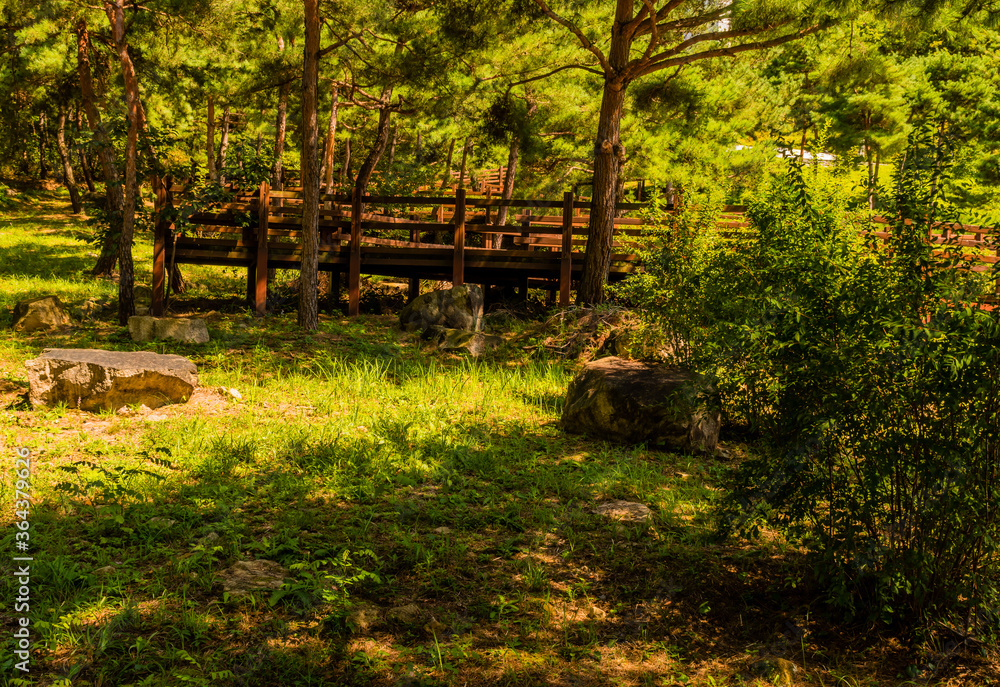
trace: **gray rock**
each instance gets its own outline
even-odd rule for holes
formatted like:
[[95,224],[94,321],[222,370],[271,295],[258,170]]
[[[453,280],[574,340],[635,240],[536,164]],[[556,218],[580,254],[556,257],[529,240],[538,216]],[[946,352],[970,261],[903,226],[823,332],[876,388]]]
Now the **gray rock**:
[[625,523],[645,524],[652,518],[652,512],[645,504],[620,500],[599,503],[594,509],[594,513]]
[[483,322],[483,294],[480,286],[473,284],[467,284],[446,289],[436,290],[419,296],[404,307],[400,314],[400,327],[407,331],[423,331],[436,324],[447,328],[475,331],[481,330]]
[[13,329],[18,332],[28,333],[38,331],[57,329],[70,326],[71,322],[63,304],[57,296],[50,295],[33,298],[21,301],[16,304],[13,311]]
[[33,406],[40,407],[61,404],[89,411],[109,410],[116,411],[124,406],[142,404],[152,409],[171,403],[187,402],[197,384],[197,367],[187,359],[176,355],[166,355],[149,352],[118,352],[88,349],[46,349],[41,356],[25,363],[28,372],[29,398]]
[[479,357],[488,352],[495,350],[504,343],[504,339],[498,336],[488,335],[481,332],[474,332],[456,329],[446,329],[438,344],[439,349],[447,351],[467,353],[473,357]]
[[275,590],[281,588],[284,579],[290,575],[285,568],[276,562],[267,560],[253,560],[249,561],[240,561],[219,574],[222,581],[223,591],[228,593],[232,596],[241,596],[256,590]]
[[155,525],[164,528],[168,528],[174,525],[178,521],[161,516],[156,516],[147,520],[148,524]]
[[566,432],[585,434],[614,441],[630,443],[664,443],[672,449],[713,451],[718,441],[720,414],[719,409],[707,407],[703,398],[712,396],[713,390],[694,374],[661,365],[610,357],[592,362],[570,383],[561,423]]
[[210,339],[205,320],[193,318],[162,318],[145,315],[130,316],[128,324],[130,335],[135,342],[146,342],[158,339],[163,340],[171,340],[186,343],[207,343]]

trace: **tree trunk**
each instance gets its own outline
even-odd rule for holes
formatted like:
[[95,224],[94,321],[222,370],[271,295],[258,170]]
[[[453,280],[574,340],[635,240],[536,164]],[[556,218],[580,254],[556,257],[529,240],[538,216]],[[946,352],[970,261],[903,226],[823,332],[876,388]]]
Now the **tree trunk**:
[[303,216],[302,225],[303,243],[300,276],[298,315],[298,325],[307,330],[318,329],[318,237],[320,184],[318,150],[318,120],[317,111],[320,26],[317,0],[304,0],[305,28],[302,104],[302,144],[301,167],[303,194]]
[[[503,201],[512,199],[519,157],[520,139],[518,135],[514,134],[511,139],[506,170],[503,183],[502,196]],[[509,208],[508,206],[502,206],[497,209],[496,226],[501,227],[506,225]],[[498,249],[502,247],[503,234],[491,234],[491,243],[490,248]]]
[[464,144],[458,184],[459,189],[465,189],[465,179],[467,168],[467,160],[470,149],[471,141],[471,137],[467,137]]
[[283,190],[282,172],[283,156],[285,144],[287,123],[287,109],[290,86],[290,82],[286,82],[281,85],[279,93],[279,99],[276,122],[275,159],[274,172],[272,182],[272,187],[277,190]]
[[43,111],[39,113],[38,125],[39,149],[39,177],[42,181],[48,178],[47,154],[48,150],[47,129],[47,120],[45,112]]
[[63,175],[64,183],[69,193],[74,214],[79,214],[83,208],[77,188],[72,167],[70,152],[65,140],[65,128],[67,113],[65,104],[60,104],[58,114],[56,134],[57,147],[63,168]]
[[389,151],[388,164],[391,165],[394,163],[395,152],[398,139],[398,125],[394,124],[392,128],[391,142],[390,144]]
[[455,138],[453,137],[450,141],[441,183],[442,190],[451,186],[451,180],[450,176],[453,158],[455,143]]
[[119,301],[118,313],[120,325],[126,326],[130,316],[135,315],[134,298],[134,278],[132,254],[137,187],[136,170],[138,135],[140,124],[140,109],[138,83],[132,62],[128,53],[128,47],[124,34],[124,11],[123,0],[115,0],[106,5],[106,11],[112,27],[113,37],[120,61],[125,89],[128,124],[125,157],[126,166],[125,201],[121,240],[119,246],[119,281],[118,285]]
[[593,196],[582,279],[578,293],[578,303],[596,304],[604,301],[604,287],[610,267],[614,229],[615,197],[620,171],[625,158],[625,152],[620,140],[620,125],[625,94],[628,83],[622,76],[629,59],[631,36],[623,30],[633,17],[633,0],[617,0],[615,22],[612,29],[610,50],[608,58],[610,73],[606,73],[594,153]]
[[226,105],[224,109],[222,124],[222,131],[220,141],[220,145],[217,168],[219,176],[219,180],[221,184],[225,184],[225,179],[224,170],[226,166],[229,141],[230,125],[230,106]]
[[350,179],[350,171],[349,171],[351,159],[351,138],[348,138],[345,143],[344,156],[339,179],[340,183],[343,184]]
[[[355,192],[363,197],[366,192],[372,174],[387,146],[389,139],[389,133],[391,117],[391,111],[389,107],[389,100],[391,99],[392,89],[383,90],[383,102],[385,106],[380,109],[375,142],[372,149],[359,169],[355,185]],[[363,212],[364,207],[363,202],[361,206]]]
[[335,154],[335,137],[337,124],[338,110],[338,89],[335,84],[332,90],[332,99],[331,112],[324,151],[325,177],[325,185],[326,193],[332,193],[333,181],[333,170]]
[[122,187],[115,164],[115,156],[111,141],[102,124],[94,93],[89,59],[90,41],[86,20],[81,18],[77,24],[78,70],[82,101],[95,142],[105,181],[107,198],[106,203],[106,211],[109,224],[97,263],[91,272],[95,276],[110,276],[118,259],[118,246],[121,235],[125,201]]
[[213,181],[218,181],[218,173],[216,165],[215,138],[215,114],[214,97],[209,94],[208,99],[207,123],[206,144],[207,168],[209,179]]
[[[86,184],[90,193],[95,193],[95,189],[93,177],[87,157],[86,153],[82,150],[78,150],[78,155]],[[79,103],[76,104],[75,111],[75,122],[77,134],[82,130],[82,117]]]

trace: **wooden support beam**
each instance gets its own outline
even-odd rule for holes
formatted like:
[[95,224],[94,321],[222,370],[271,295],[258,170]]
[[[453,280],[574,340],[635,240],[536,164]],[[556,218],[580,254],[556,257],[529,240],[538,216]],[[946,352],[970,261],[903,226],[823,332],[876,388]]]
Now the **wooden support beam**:
[[361,227],[362,199],[361,195],[355,192],[352,201],[350,253],[348,284],[349,295],[348,316],[355,316],[359,314],[360,304],[361,233]]
[[573,203],[574,197],[572,192],[568,191],[564,193],[560,271],[559,282],[560,286],[559,303],[561,307],[567,307],[570,301],[572,258],[572,246],[573,214],[574,208]]
[[256,259],[254,264],[255,274],[255,286],[254,297],[255,311],[258,316],[262,316],[266,313],[268,285],[268,220],[270,205],[270,184],[266,181],[261,184],[259,195],[259,221],[257,235]]
[[[411,301],[420,296],[420,277],[412,277],[407,281],[409,282],[408,295],[408,301]],[[410,232],[410,242],[417,245],[419,248],[420,240],[420,231],[418,225],[411,225]]]
[[459,189],[456,193],[456,202],[454,218],[455,225],[454,232],[454,245],[453,276],[452,281],[454,287],[464,284],[465,259],[465,229],[466,195],[465,189]]

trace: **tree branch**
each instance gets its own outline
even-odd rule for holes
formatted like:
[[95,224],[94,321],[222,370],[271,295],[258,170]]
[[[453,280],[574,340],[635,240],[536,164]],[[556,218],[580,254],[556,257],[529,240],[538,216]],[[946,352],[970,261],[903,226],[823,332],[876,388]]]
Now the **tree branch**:
[[558,15],[551,10],[544,0],[533,0],[548,17],[566,28],[576,36],[584,48],[595,55],[605,75],[611,76],[614,72],[601,50],[596,46],[584,35],[582,31],[571,22]]
[[732,57],[740,53],[753,50],[760,50],[778,46],[791,41],[799,39],[830,27],[834,22],[827,22],[814,25],[795,32],[764,41],[754,42],[699,52],[693,54],[675,57],[669,57],[665,52],[664,59],[656,58],[648,65],[637,73],[635,77],[640,77],[665,68],[684,65],[695,61],[717,57]]
[[518,81],[509,84],[505,92],[509,94],[514,87],[549,77],[559,72],[569,69],[578,69],[592,73],[601,76],[605,76],[605,73],[596,69],[582,65],[572,64],[565,65],[543,74]]
[[[651,26],[661,22],[675,9],[684,3],[686,0],[671,0],[666,5],[656,12],[638,22],[633,31],[633,38],[643,35],[651,31]],[[637,19],[643,15],[641,12]],[[729,6],[724,9],[728,10]]]

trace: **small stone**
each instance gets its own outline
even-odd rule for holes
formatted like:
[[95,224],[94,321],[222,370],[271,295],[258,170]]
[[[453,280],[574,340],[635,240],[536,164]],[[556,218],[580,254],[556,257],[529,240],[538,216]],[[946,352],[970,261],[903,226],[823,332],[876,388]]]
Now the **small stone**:
[[115,573],[118,570],[112,565],[108,565],[94,570],[94,574],[104,577]]
[[219,574],[222,581],[223,591],[233,596],[241,596],[255,590],[275,590],[281,588],[285,578],[289,576],[288,571],[278,563],[268,560],[253,560],[249,561],[240,561]]
[[156,516],[149,519],[148,522],[150,524],[159,526],[163,528],[167,528],[172,526],[178,522],[172,519],[167,518],[162,516]]
[[218,391],[220,395],[228,397],[238,401],[243,400],[242,396],[238,390],[234,388],[228,388],[223,386],[218,388]]
[[446,526],[442,526],[432,530],[439,535],[446,535],[450,534],[452,530]]
[[475,358],[481,357],[485,353],[495,350],[504,343],[503,337],[485,334],[481,332],[473,332],[455,329],[446,329],[442,338],[437,339],[439,349],[445,351],[465,353]]
[[366,631],[378,624],[381,620],[381,616],[380,609],[374,605],[362,602],[355,604],[346,619],[348,625],[355,631]]
[[777,658],[765,658],[754,663],[751,667],[751,672],[756,676],[767,680],[778,687],[791,687],[794,685],[795,675],[799,670],[798,666],[794,663],[785,659]]
[[198,540],[198,544],[207,548],[207,547],[214,546],[221,538],[217,533],[213,531]]
[[204,319],[155,317],[138,314],[129,318],[128,327],[131,338],[137,342],[146,342],[154,340],[170,340],[185,343],[207,343],[211,339]]
[[145,316],[149,314],[149,307],[144,305],[135,305],[135,314],[138,316]]
[[417,622],[426,615],[423,610],[419,605],[413,603],[392,608],[386,613],[386,617],[390,620],[401,623],[412,623]]
[[652,518],[652,513],[650,509],[643,504],[621,500],[616,500],[598,504],[594,509],[593,513],[605,516],[620,522],[628,523],[645,524]]

